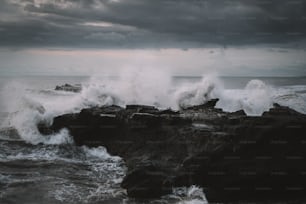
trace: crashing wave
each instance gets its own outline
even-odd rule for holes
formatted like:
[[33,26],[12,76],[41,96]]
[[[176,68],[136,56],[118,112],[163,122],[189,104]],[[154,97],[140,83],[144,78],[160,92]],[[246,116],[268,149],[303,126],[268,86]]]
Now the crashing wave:
[[51,95],[49,91],[33,91],[33,88],[24,86],[24,84],[14,82],[8,85],[3,89],[1,98],[4,99],[5,111],[9,113],[9,117],[3,122],[2,126],[16,128],[21,138],[26,141],[33,144],[42,143],[50,144],[69,143],[72,141],[67,130],[63,130],[56,135],[42,136],[39,132],[36,125],[40,123],[51,124],[54,117],[68,113],[76,113],[81,111],[82,109],[97,106],[104,106],[115,105],[124,106],[130,104],[136,104],[153,105],[159,108],[167,108],[178,109],[203,104],[212,99],[218,98],[219,100],[215,107],[227,112],[234,112],[242,109],[248,115],[259,116],[270,109],[274,103],[278,103],[282,105],[286,105],[302,113],[306,113],[306,96],[300,93],[305,87],[298,86],[298,93],[294,91],[293,87],[280,89],[267,85],[262,81],[257,79],[249,81],[243,89],[227,89],[219,78],[214,76],[204,76],[201,81],[195,83],[181,84],[174,84],[170,76],[162,72],[156,71],[145,72],[141,70],[137,72],[130,72],[124,73],[117,78],[105,78],[92,77],[87,83],[83,83],[81,91],[77,93],[66,93],[62,91],[52,91]]

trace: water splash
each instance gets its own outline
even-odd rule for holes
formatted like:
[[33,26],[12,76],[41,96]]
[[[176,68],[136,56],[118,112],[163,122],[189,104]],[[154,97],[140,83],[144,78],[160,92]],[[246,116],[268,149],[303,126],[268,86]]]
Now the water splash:
[[292,108],[306,114],[306,103],[305,86],[276,88],[269,85],[260,80],[250,80],[243,89],[228,89],[218,77],[214,76],[204,76],[200,82],[179,84],[174,83],[173,78],[167,73],[154,70],[135,69],[124,72],[117,77],[93,77],[83,84],[81,93],[74,93],[50,90],[43,91],[36,87],[28,87],[17,82],[13,82],[7,85],[0,94],[4,104],[5,111],[9,113],[9,117],[1,125],[7,127],[12,126],[16,128],[21,138],[29,143],[36,144],[40,143],[51,144],[70,143],[72,141],[67,130],[63,130],[57,134],[47,136],[41,135],[37,128],[38,123],[52,124],[54,117],[68,113],[76,113],[85,108],[96,106],[100,106],[115,105],[124,106],[128,104],[136,104],[153,105],[159,108],[170,108],[175,109],[184,108],[196,105],[200,105],[211,99],[220,98],[216,106],[228,112],[232,112],[240,110],[244,110],[247,115],[259,116],[264,112],[269,110],[275,102]]

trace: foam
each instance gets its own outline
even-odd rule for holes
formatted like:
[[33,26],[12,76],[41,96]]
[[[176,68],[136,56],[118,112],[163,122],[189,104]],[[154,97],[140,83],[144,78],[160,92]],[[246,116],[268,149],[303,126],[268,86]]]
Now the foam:
[[180,204],[208,204],[208,202],[202,188],[199,187],[195,185],[193,185],[189,187],[182,187],[174,188],[173,190],[173,194],[174,198],[179,200],[179,201],[175,203]]
[[85,146],[82,147],[82,148],[84,152],[85,152],[87,157],[90,158],[95,159],[110,160],[114,162],[119,162],[123,160],[119,157],[115,156],[111,156],[107,151],[105,147],[101,146],[94,148],[89,148]]
[[41,90],[37,91],[37,87],[29,87],[17,82],[8,83],[1,93],[5,109],[9,114],[7,120],[3,121],[2,126],[8,127],[12,126],[16,128],[21,138],[29,143],[36,144],[40,143],[51,144],[71,143],[72,141],[67,130],[62,130],[58,134],[45,136],[41,135],[37,128],[37,124],[42,122],[48,124],[52,124],[54,117],[68,113],[76,113],[85,108],[96,106],[118,105],[123,107],[128,104],[134,104],[153,105],[159,108],[166,108],[179,109],[202,104],[211,99],[219,98],[216,107],[228,112],[232,112],[240,110],[244,110],[247,115],[259,116],[264,112],[269,110],[275,102],[280,104],[289,106],[303,113],[306,113],[306,104],[305,86],[294,86],[278,88],[269,85],[260,80],[256,79],[249,81],[243,89],[227,89],[221,80],[216,76],[204,76],[200,82],[193,83],[175,84],[172,80],[171,74],[151,68],[153,69],[130,69],[121,73],[118,77],[93,77],[83,84],[81,93],[71,93],[67,92],[50,90],[44,91]]
[[290,107],[294,109],[299,112],[306,114],[306,96],[305,92],[306,90],[306,86],[291,86],[287,87],[275,88],[274,93],[272,97],[274,102],[275,102],[281,105]]
[[262,115],[262,113],[268,110],[273,107],[273,102],[271,93],[273,89],[260,80],[255,79],[248,82],[244,89],[228,90],[223,90],[219,96],[219,100],[220,99],[216,105],[216,107],[228,112],[234,112],[239,110],[243,110],[247,115],[258,116]]
[[223,85],[222,83],[217,77],[213,76],[205,76],[207,77],[203,77],[202,81],[198,83],[192,84],[185,84],[179,87],[175,93],[174,93],[178,107],[183,108],[185,108],[196,105],[201,105],[214,98],[218,98],[220,96],[223,89]]
[[[59,201],[69,203],[99,203],[112,198],[119,196],[124,193],[124,189],[120,188],[120,184],[126,171],[124,163],[116,157],[112,157],[107,153],[105,148],[101,147],[96,148],[80,147],[73,145],[24,145],[24,143],[8,144],[5,142],[0,144],[0,160],[4,165],[4,175],[0,175],[0,183],[5,184],[18,184],[26,182],[31,182],[35,190],[36,186],[41,187],[40,182],[44,180],[43,190],[53,204]],[[14,169],[11,171],[11,162],[17,165],[21,170],[25,169],[22,174]],[[4,189],[0,194],[10,193],[8,190]],[[33,168],[29,169],[30,164]],[[6,163],[9,164],[6,169]]]
[[169,91],[171,87],[171,77],[165,73],[160,71],[155,70],[143,69],[136,69],[134,70],[130,70],[120,73],[117,79],[110,78],[106,78],[92,77],[89,82],[89,86],[85,86],[81,94],[83,99],[86,103],[86,105],[112,105],[112,104],[124,106],[127,104],[141,104],[154,105],[160,107],[172,107],[173,102],[169,96]]

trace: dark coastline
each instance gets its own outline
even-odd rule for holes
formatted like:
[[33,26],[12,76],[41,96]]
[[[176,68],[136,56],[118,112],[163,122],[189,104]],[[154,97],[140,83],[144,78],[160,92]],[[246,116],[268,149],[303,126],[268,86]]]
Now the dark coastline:
[[121,185],[123,188],[127,189],[128,196],[140,199],[155,198],[170,193],[173,187],[194,185],[202,186],[209,202],[221,202],[244,201],[250,202],[261,201],[279,201],[306,200],[306,179],[305,175],[306,169],[306,140],[305,136],[306,128],[306,116],[286,107],[275,104],[273,108],[259,117],[246,116],[243,111],[232,113],[227,113],[213,107],[217,100],[212,100],[206,104],[178,111],[166,110],[159,110],[152,106],[132,105],[123,108],[118,106],[98,107],[83,110],[77,114],[68,114],[56,117],[53,124],[49,127],[44,124],[38,124],[40,130],[44,135],[56,132],[63,128],[68,128],[77,145],[86,145],[90,147],[105,146],[110,154],[121,156],[125,161],[128,168],[127,174]]

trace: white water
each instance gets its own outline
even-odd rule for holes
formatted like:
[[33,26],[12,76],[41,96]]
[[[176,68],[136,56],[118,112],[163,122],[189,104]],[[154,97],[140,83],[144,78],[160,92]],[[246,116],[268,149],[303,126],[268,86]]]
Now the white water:
[[274,90],[263,82],[259,80],[251,80],[246,86],[243,90],[224,90],[220,96],[220,100],[215,107],[221,108],[225,111],[232,112],[240,110],[244,110],[247,115],[262,115],[262,113],[268,110],[273,107],[273,102],[272,97],[273,99]]
[[175,199],[175,198],[179,200],[179,201],[175,203],[180,204],[208,204],[208,202],[203,191],[203,189],[194,185],[193,185],[189,187],[174,188],[172,197]]
[[[16,128],[21,139],[34,145],[15,144],[14,141],[1,140],[0,157],[0,162],[8,163],[12,162],[22,167],[9,169],[10,173],[0,174],[0,181],[5,184],[28,182],[38,184],[39,188],[33,187],[33,190],[29,189],[30,193],[39,191],[48,193],[47,197],[54,198],[62,203],[98,203],[102,200],[118,198],[121,204],[121,198],[126,198],[126,193],[119,186],[125,172],[125,168],[120,158],[109,155],[104,147],[91,148],[68,145],[74,142],[65,128],[56,134],[46,136],[40,134],[36,126],[40,121],[51,124],[54,117],[62,114],[79,112],[83,108],[95,106],[137,104],[155,105],[160,108],[166,108],[170,107],[174,109],[202,104],[211,99],[216,98],[220,99],[216,107],[230,112],[239,110],[243,110],[249,115],[260,115],[271,108],[275,102],[288,106],[302,113],[306,113],[306,86],[302,84],[291,86],[276,86],[256,79],[246,82],[243,87],[234,89],[226,87],[221,79],[216,76],[205,76],[200,80],[194,81],[189,79],[184,83],[176,83],[167,73],[143,70],[132,72],[123,73],[118,78],[104,77],[93,77],[82,83],[83,90],[79,93],[73,93],[62,91],[54,91],[55,84],[47,89],[15,81],[6,84],[0,92],[0,110],[9,116],[1,123],[2,127],[12,127]],[[207,200],[201,188],[194,186],[173,189],[173,194],[164,197],[164,203],[191,204],[206,204]],[[0,192],[0,196],[7,197],[11,190]],[[41,180],[48,185],[40,187]],[[24,175],[17,172],[21,168]],[[29,169],[27,165],[31,165],[34,167]],[[21,191],[16,186],[16,192]],[[20,198],[26,196],[21,193]],[[55,144],[68,144],[66,145],[53,145]],[[48,145],[36,145],[42,143]]]
[[82,84],[82,91],[79,93],[72,93],[61,91],[45,90],[14,81],[7,84],[1,92],[1,103],[4,108],[5,112],[9,113],[7,119],[2,122],[2,126],[6,127],[11,126],[16,128],[21,138],[27,142],[34,144],[43,143],[50,144],[73,143],[68,131],[64,129],[55,135],[43,136],[40,134],[36,126],[40,122],[51,124],[54,117],[66,113],[75,113],[84,108],[96,106],[116,105],[123,106],[127,104],[139,104],[152,105],[162,108],[168,108],[177,109],[195,105],[200,105],[211,99],[216,98],[220,99],[215,107],[231,112],[243,110],[249,115],[259,116],[264,112],[269,110],[275,102],[284,105],[288,106],[302,113],[306,113],[306,85],[297,86],[279,87],[272,86],[257,79],[251,80],[245,84],[245,88],[235,89],[229,89],[223,85],[222,80],[215,76],[205,76],[199,81],[176,84],[169,74],[160,71],[148,70],[135,70],[120,74],[119,78],[103,77],[93,77]]
[[[79,147],[72,145],[24,145],[21,143],[11,143],[4,141],[0,141],[0,161],[3,166],[0,173],[0,184],[8,187],[0,189],[0,204],[3,198],[9,198],[15,201],[14,203],[20,203],[22,199],[32,199],[32,202],[26,203],[39,203],[38,198],[44,199],[40,202],[53,203],[99,203],[100,200],[110,199],[125,196],[125,191],[120,188],[120,184],[125,174],[126,169],[121,158],[109,155],[104,147],[92,148],[84,147]],[[21,194],[24,191],[29,193],[25,195]],[[19,186],[26,189],[20,191]],[[27,186],[26,183],[31,183],[31,186]],[[47,201],[52,199],[52,202]],[[16,166],[9,164],[15,164]]]

